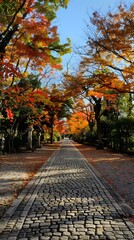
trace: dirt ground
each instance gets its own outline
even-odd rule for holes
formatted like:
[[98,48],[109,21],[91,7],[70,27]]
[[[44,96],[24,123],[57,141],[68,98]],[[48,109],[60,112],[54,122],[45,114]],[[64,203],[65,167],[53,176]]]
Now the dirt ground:
[[[47,160],[54,152],[60,146],[61,142],[56,142],[58,143],[44,145],[41,149],[38,149],[34,152],[27,152],[16,154],[8,154],[0,156],[0,217],[2,217],[6,210],[11,204],[14,199],[16,198],[19,193],[26,185],[30,181],[37,171]],[[74,143],[76,148],[78,148],[83,155],[94,167],[113,188],[117,191],[130,207],[134,209],[134,156],[129,156],[116,153],[112,153],[106,150],[97,150],[94,148],[89,146],[85,146],[81,144]]]

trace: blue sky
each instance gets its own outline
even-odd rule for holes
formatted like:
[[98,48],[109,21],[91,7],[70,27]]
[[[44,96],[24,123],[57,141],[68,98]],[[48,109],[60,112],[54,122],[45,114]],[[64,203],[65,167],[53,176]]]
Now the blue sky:
[[[65,43],[68,36],[71,40],[73,49],[78,46],[82,46],[85,44],[86,40],[85,41],[86,36],[85,32],[86,28],[86,24],[90,22],[88,20],[92,13],[96,10],[103,14],[105,14],[110,9],[113,11],[115,11],[120,2],[124,2],[124,1],[118,0],[70,0],[69,4],[67,8],[68,9],[59,9],[57,14],[57,18],[55,22],[55,23],[58,27],[58,31],[62,43]],[[71,55],[69,54],[63,57],[63,66],[64,64],[64,67],[71,57],[72,56],[71,62],[72,66],[73,64],[77,64],[78,60],[78,56],[76,56],[73,52]],[[128,6],[129,5],[134,1],[132,0],[126,0],[125,2]]]

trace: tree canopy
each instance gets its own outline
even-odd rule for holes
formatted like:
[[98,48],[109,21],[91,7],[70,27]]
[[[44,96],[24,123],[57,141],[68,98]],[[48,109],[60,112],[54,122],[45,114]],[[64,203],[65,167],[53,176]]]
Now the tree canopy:
[[60,84],[55,84],[46,86],[42,84],[42,80],[48,81],[48,75],[51,76],[54,69],[62,70],[62,56],[71,51],[71,43],[69,38],[64,44],[61,44],[60,38],[57,27],[53,21],[56,17],[57,10],[61,7],[67,8],[69,0],[51,0],[18,0],[12,1],[0,0],[0,12],[1,16],[0,23],[0,91],[1,95],[0,99],[2,132],[11,143],[16,136],[19,136],[27,131],[28,126],[32,126],[38,133],[39,129],[50,132],[52,142],[53,138],[53,130],[62,134],[66,132],[64,119],[67,118],[68,128],[71,134],[84,134],[84,129],[90,128],[91,135],[96,128],[98,145],[102,143],[102,120],[112,121],[117,121],[121,117],[133,117],[134,70],[133,72],[134,59],[133,40],[134,35],[133,28],[133,13],[134,7],[133,3],[128,9],[125,5],[120,5],[115,13],[109,11],[105,16],[95,11],[89,19],[90,23],[87,27],[87,35],[86,44],[78,50],[81,60],[76,72],[72,75],[68,70],[64,75],[64,81]]

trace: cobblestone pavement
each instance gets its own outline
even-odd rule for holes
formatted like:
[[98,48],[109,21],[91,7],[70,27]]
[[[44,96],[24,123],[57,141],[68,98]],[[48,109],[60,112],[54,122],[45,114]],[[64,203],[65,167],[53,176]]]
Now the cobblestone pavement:
[[101,181],[106,179],[105,183],[106,185],[106,181],[111,189],[111,186],[114,190],[114,198],[116,193],[120,194],[117,197],[120,202],[120,204],[130,212],[130,210],[132,214],[134,217],[134,157],[133,155],[123,154],[115,152],[110,151],[110,149],[97,149],[94,147],[73,142],[75,146],[83,155],[87,160],[90,165],[100,174]]
[[106,188],[92,171],[87,163],[80,153],[73,145],[70,140],[64,140],[60,149],[45,163],[32,180],[21,193],[8,210],[0,222],[0,240],[14,240],[18,239],[23,240],[63,240],[80,239],[84,240],[89,239],[94,239],[130,240],[134,240],[134,223],[129,222],[123,211],[110,194]]

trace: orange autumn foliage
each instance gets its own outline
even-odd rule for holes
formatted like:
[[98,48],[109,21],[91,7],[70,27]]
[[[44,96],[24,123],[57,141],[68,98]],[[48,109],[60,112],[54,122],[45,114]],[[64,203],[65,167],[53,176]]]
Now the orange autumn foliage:
[[87,128],[88,124],[85,114],[84,114],[81,112],[75,112],[77,113],[73,113],[69,119],[67,120],[67,124],[69,129],[69,133],[72,134],[79,134],[83,132],[84,132],[85,128]]
[[68,1],[57,1],[55,2],[45,1],[44,6],[41,1],[29,0],[16,0],[12,1],[1,1],[0,4],[1,17],[0,20],[0,31],[1,35],[0,48],[0,85],[3,87],[12,85],[20,80],[20,78],[26,77],[31,71],[35,71],[39,75],[48,65],[52,68],[61,68],[61,55],[62,55],[70,51],[70,44],[69,39],[66,44],[61,44],[59,36],[57,30],[57,26],[53,26],[52,19],[56,16],[55,11],[62,5],[63,7],[67,5]]
[[92,18],[90,18],[90,22],[92,23],[96,30],[94,34],[89,30],[88,35],[88,39],[86,45],[85,55],[81,62],[81,71],[87,73],[91,73],[91,76],[94,70],[93,77],[98,78],[98,82],[102,88],[106,87],[107,88],[113,90],[118,93],[129,93],[133,92],[134,88],[134,84],[133,80],[134,76],[133,66],[134,62],[133,61],[134,57],[133,40],[134,35],[133,26],[133,18],[134,4],[132,4],[128,10],[126,6],[120,5],[116,13],[112,13],[110,10],[105,16],[95,11]]

